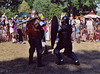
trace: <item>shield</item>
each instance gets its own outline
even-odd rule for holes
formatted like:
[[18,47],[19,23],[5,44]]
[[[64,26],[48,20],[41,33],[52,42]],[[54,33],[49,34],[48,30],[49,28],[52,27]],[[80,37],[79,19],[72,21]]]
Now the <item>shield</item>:
[[59,24],[57,16],[55,16],[53,17],[51,23],[52,21],[51,26],[51,45],[53,49],[55,42],[57,36],[58,28]]

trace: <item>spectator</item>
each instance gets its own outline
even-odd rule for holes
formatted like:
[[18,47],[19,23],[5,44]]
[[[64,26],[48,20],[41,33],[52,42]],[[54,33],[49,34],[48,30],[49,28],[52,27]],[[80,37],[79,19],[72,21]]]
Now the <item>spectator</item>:
[[5,14],[5,12],[4,12],[1,18],[2,22],[3,21],[4,16],[7,21],[7,16]]
[[0,43],[2,40],[2,36],[3,32],[1,22],[0,24]]
[[80,41],[80,30],[79,29],[80,25],[80,21],[78,17],[76,17],[75,21],[76,31],[76,36],[78,44]]
[[7,17],[5,14],[5,12],[4,12],[1,18],[1,24],[4,26],[8,24]]
[[25,33],[26,27],[26,21],[28,20],[26,15],[25,15],[22,21],[23,23],[24,21],[22,29],[23,31],[22,30],[24,37],[25,41],[27,38],[26,31]]
[[91,17],[90,17],[86,24],[87,28],[87,29],[89,40],[91,39],[91,41],[93,41],[94,29],[93,25],[93,21]]
[[12,42],[14,43],[18,42],[16,40],[16,32],[17,34],[16,24],[13,17],[11,18],[12,20],[11,26],[12,28],[13,29],[11,35],[12,33]]
[[84,27],[82,33],[82,41],[85,42],[86,40],[86,34],[87,32],[86,27]]
[[72,14],[70,16],[69,24],[73,25],[72,26],[72,41],[75,41],[76,37],[76,32],[75,21]]
[[[25,42],[23,42],[23,37],[22,28],[22,24],[18,24],[17,27],[17,33],[18,31],[17,36],[17,41],[21,44],[25,44]],[[20,18],[19,21],[20,22],[22,22]]]

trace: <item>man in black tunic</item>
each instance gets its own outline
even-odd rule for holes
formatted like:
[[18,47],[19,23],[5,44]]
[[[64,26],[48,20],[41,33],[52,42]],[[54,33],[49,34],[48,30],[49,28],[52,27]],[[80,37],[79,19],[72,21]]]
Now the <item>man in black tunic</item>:
[[62,23],[61,29],[58,31],[58,34],[59,40],[55,49],[54,48],[54,53],[57,57],[58,58],[58,62],[55,63],[59,65],[60,65],[64,63],[64,61],[61,55],[60,51],[63,47],[65,49],[63,54],[70,58],[74,61],[75,65],[80,65],[79,61],[74,53],[73,51],[72,53],[72,44],[71,40],[72,28],[70,24],[69,23],[69,18],[66,16],[65,15],[62,19],[61,23]]

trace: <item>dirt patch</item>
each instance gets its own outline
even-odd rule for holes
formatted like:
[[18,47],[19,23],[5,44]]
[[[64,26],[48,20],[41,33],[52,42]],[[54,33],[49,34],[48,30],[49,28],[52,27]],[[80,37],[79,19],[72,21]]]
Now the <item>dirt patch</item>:
[[[36,63],[32,65],[28,65],[28,57],[29,53],[28,55],[29,45],[27,41],[26,40],[26,44],[13,44],[10,42],[6,42],[0,43],[0,74],[100,74],[100,69],[99,71],[100,67],[100,42],[85,42],[78,44],[75,42],[73,44],[73,50],[77,56],[80,61],[81,65],[79,66],[74,65],[72,60],[67,57],[63,55],[64,61],[65,59],[65,63],[64,65],[60,65],[60,66],[55,64],[56,58],[54,54],[53,55],[53,50],[54,49],[50,49],[50,42],[48,41],[47,43],[49,51],[50,52],[52,52],[52,53],[51,53],[47,55],[43,55],[43,63],[47,66],[40,68],[38,68],[36,64]],[[37,58],[36,57],[37,54],[35,52],[34,57],[35,62]],[[63,51],[64,50],[60,51],[63,52]]]

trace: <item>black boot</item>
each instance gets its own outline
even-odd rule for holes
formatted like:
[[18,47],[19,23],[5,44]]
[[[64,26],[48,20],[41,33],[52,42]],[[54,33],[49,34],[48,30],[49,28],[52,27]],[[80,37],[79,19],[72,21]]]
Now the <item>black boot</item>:
[[58,54],[56,54],[56,55],[58,59],[59,60],[55,63],[58,65],[60,65],[64,64],[64,61],[60,53]]
[[73,51],[69,57],[74,61],[75,65],[80,65],[80,63],[75,54],[74,55]]
[[55,63],[58,65],[63,65],[64,64],[64,60],[62,59],[59,60]]
[[29,55],[29,65],[32,64],[33,64],[33,55],[31,55],[33,54]]
[[58,65],[62,65],[64,62],[64,61],[58,49],[56,49],[58,48],[54,49],[54,53],[58,59],[59,60],[55,63]]
[[37,63],[38,68],[39,67],[43,67],[44,65],[42,63],[42,57],[40,56],[38,56]]

